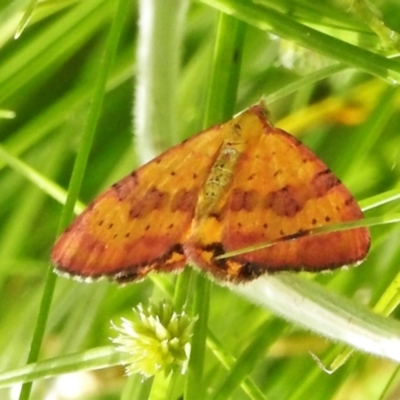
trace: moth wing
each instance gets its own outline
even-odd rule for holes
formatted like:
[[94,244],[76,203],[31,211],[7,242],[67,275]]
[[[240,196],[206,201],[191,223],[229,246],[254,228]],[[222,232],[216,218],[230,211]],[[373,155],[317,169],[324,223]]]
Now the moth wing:
[[193,137],[165,152],[115,184],[95,200],[71,225],[56,242],[52,252],[52,259],[57,271],[88,279],[105,276],[121,282],[139,279],[152,270],[169,271],[182,268],[187,261],[182,246],[192,222],[199,192],[210,171],[221,143],[218,125]]
[[[265,111],[256,105],[242,123],[242,137],[245,142],[244,150],[234,168],[232,181],[228,189],[219,199],[212,212],[202,217],[191,240],[190,251],[193,261],[222,279],[238,281],[251,279],[263,273],[290,270],[318,271],[356,263],[364,259],[369,249],[370,241],[368,228],[361,228],[318,235],[308,235],[307,231],[324,225],[362,219],[363,215],[357,203],[347,188],[343,185],[317,156],[294,137],[285,132],[270,125],[265,115]],[[225,259],[214,259],[219,255],[251,246],[282,239],[282,241],[270,247]],[[283,240],[288,236],[297,240]]]

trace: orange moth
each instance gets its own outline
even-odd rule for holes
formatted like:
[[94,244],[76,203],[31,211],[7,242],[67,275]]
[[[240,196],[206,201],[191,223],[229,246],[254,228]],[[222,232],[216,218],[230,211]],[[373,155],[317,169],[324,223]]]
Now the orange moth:
[[[86,279],[105,277],[121,282],[140,279],[152,271],[174,271],[182,269],[188,262],[221,280],[237,282],[252,280],[262,274],[283,271],[321,271],[359,262],[366,257],[370,243],[369,231],[365,227],[316,235],[306,234],[309,230],[329,224],[362,219],[364,215],[350,192],[316,155],[290,134],[272,126],[268,119],[263,103],[251,107],[226,123],[211,127],[163,153],[115,184],[95,200],[60,237],[53,248],[52,259],[58,271]],[[269,247],[225,258],[218,256],[250,246],[280,239],[284,239]]]

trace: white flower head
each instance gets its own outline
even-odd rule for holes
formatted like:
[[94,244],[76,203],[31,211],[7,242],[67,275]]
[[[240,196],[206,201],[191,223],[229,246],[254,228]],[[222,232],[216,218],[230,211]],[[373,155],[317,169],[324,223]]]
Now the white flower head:
[[117,345],[118,350],[128,355],[125,362],[127,375],[137,373],[147,378],[163,371],[168,374],[172,371],[178,371],[185,373],[190,353],[190,340],[196,318],[189,317],[184,311],[179,313],[174,312],[170,304],[163,302],[158,305],[150,304],[146,307],[140,304],[133,310],[133,316],[131,320],[123,318],[120,327],[112,323],[112,328],[118,332],[118,337],[110,339]]

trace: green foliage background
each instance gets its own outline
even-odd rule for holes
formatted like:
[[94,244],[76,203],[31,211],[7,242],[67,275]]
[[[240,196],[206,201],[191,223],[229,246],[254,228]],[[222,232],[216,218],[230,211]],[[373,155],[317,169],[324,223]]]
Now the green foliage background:
[[[237,96],[224,101],[228,110],[240,111],[266,95],[274,124],[300,137],[340,178],[363,205],[370,206],[379,194],[383,205],[369,209],[366,216],[384,216],[398,211],[397,201],[391,201],[399,186],[400,122],[398,88],[400,63],[386,57],[398,54],[399,5],[396,1],[384,0],[375,3],[381,14],[376,14],[359,2],[334,1],[314,2],[303,0],[277,2],[265,0],[256,5],[248,1],[190,1],[182,29],[181,68],[172,94],[174,130],[153,138],[157,152],[166,145],[186,138],[202,129],[207,102],[220,10],[227,10],[246,24]],[[10,371],[25,365],[37,319],[49,262],[49,254],[57,232],[62,206],[48,194],[52,191],[62,198],[64,193],[51,185],[56,183],[66,190],[87,119],[106,39],[115,14],[116,2],[108,0],[62,1],[45,1],[38,4],[19,38],[12,39],[32,1],[0,2],[0,109],[15,111],[15,119],[0,119],[0,367],[0,371]],[[249,392],[240,387],[243,377],[234,376],[220,362],[211,348],[207,347],[203,373],[198,382],[208,398],[259,399],[394,399],[400,390],[394,362],[358,353],[331,376],[323,372],[311,357],[309,351],[323,359],[332,349],[332,343],[283,321],[235,295],[225,288],[212,283],[208,300],[210,305],[209,330],[220,351],[252,368],[248,377],[256,389]],[[105,281],[89,285],[58,278],[39,359],[48,359],[76,352],[84,358],[85,350],[109,345],[109,321],[129,314],[131,308],[140,302],[168,297],[176,284],[176,275],[164,275],[120,288]],[[132,0],[126,16],[111,69],[79,197],[85,204],[111,184],[141,164],[142,149],[138,147],[132,122],[135,87],[138,5]],[[383,225],[372,228],[373,245],[368,259],[358,268],[314,277],[329,290],[372,307],[396,278],[399,267],[398,225]],[[122,399],[166,398],[156,394],[157,381],[142,382],[140,377],[125,378],[123,368],[110,363],[108,368],[87,373],[85,387],[94,388],[81,399]],[[59,380],[38,380],[31,398],[46,398],[47,393],[55,393]],[[185,377],[178,377],[171,398],[180,398]],[[13,389],[0,389],[1,398],[17,398]],[[259,335],[265,336],[264,346],[252,347]],[[50,368],[38,376],[43,378],[52,373]],[[391,310],[397,316],[395,295]],[[156,65],[161,75],[164,66]],[[169,105],[159,104],[160,111]]]

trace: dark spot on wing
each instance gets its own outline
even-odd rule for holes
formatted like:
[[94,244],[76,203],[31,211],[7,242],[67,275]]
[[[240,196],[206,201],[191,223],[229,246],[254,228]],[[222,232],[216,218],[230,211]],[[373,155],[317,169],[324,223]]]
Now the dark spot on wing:
[[167,204],[169,200],[169,194],[159,190],[154,186],[149,188],[142,198],[133,204],[129,212],[129,218],[132,219],[139,218],[143,218],[149,215],[152,211],[156,210],[160,210],[164,208]]
[[243,210],[249,212],[253,211],[259,203],[259,193],[255,190],[245,191],[239,188],[235,188],[232,193],[232,194],[229,206],[230,210],[234,212],[242,211]]
[[132,173],[120,181],[111,186],[110,190],[114,191],[114,192],[118,198],[119,201],[123,201],[132,194],[132,193],[136,188],[138,184],[138,177],[136,173],[137,172],[132,172]]
[[280,216],[294,217],[304,206],[304,200],[297,195],[296,189],[290,186],[286,186],[281,189],[270,193],[266,197],[264,204],[264,208],[269,208],[276,214]]
[[334,187],[340,184],[339,179],[334,176],[332,172],[328,169],[320,172],[316,174],[313,178],[310,183],[314,189],[314,193],[315,197],[322,197],[326,195],[326,193]]
[[242,281],[246,281],[255,279],[266,272],[266,268],[262,266],[257,264],[251,263],[245,263],[239,270],[238,277],[237,275],[237,280]]
[[197,194],[195,190],[180,189],[175,194],[171,201],[170,207],[172,212],[178,211],[187,212],[193,211],[195,208],[197,200]]

